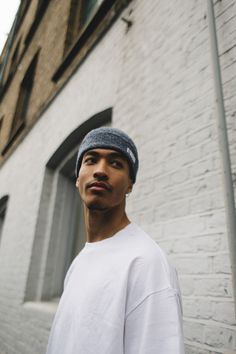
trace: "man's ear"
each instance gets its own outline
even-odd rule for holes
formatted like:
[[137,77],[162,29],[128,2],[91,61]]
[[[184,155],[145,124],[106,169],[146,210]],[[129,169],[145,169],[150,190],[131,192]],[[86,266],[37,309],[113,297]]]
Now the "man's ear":
[[127,194],[131,193],[133,188],[133,183],[130,179],[130,183],[127,189]]

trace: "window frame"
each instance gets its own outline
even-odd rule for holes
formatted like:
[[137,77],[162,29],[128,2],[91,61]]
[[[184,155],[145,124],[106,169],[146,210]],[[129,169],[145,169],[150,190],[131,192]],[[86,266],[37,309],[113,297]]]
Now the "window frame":
[[[93,116],[82,124],[67,137],[48,161],[45,167],[45,172],[43,181],[37,222],[36,226],[31,259],[25,293],[25,303],[51,304],[55,304],[56,300],[61,294],[57,291],[62,289],[65,273],[75,255],[75,248],[80,249],[84,240],[76,237],[77,233],[82,235],[83,229],[79,225],[78,217],[74,217],[74,225],[70,214],[71,212],[66,206],[75,204],[73,212],[79,212],[80,218],[82,215],[82,203],[76,208],[76,202],[80,203],[78,198],[73,201],[73,196],[76,192],[75,183],[75,164],[79,143],[90,130],[110,123],[112,115],[112,109],[110,108]],[[73,190],[63,190],[67,183],[69,179],[73,185]],[[72,204],[67,197],[67,193],[71,195]],[[64,256],[62,264],[58,265],[57,262],[61,260]],[[62,222],[63,230],[61,230],[59,223]]]
[[55,83],[57,83],[66,71],[76,59],[76,66],[74,70],[80,65],[92,49],[98,42],[103,36],[113,23],[118,17],[123,9],[129,5],[132,0],[103,0],[97,8],[90,20],[86,24],[81,30],[78,34],[70,48],[66,51],[64,53],[61,63],[55,71],[51,79]]
[[79,37],[94,15],[103,1],[103,0],[98,1],[100,0],[95,1],[95,5],[91,7],[91,11],[88,16],[84,16],[85,6],[87,0],[71,0],[70,7],[68,22],[67,26],[66,37],[64,45],[64,56],[68,53],[75,43],[76,39]]
[[34,86],[34,78],[36,73],[39,57],[40,50],[39,48],[31,60],[19,87],[18,96],[16,104],[15,111],[13,116],[10,130],[7,144],[5,146],[2,151],[2,155],[4,155],[18,136],[26,126],[26,121],[31,99]]
[[3,229],[5,221],[8,205],[9,199],[9,195],[6,195],[1,198],[0,199],[0,244],[1,242],[3,233]]
[[0,134],[1,136],[1,132],[3,125],[4,115],[3,114],[0,118]]
[[34,19],[32,22],[32,24],[27,34],[24,42],[25,46],[26,50],[27,49],[35,34],[39,25],[41,22],[51,1],[52,0],[38,0],[38,4]]
[[19,61],[20,55],[19,55],[21,43],[21,36],[18,40],[11,57],[11,61],[9,69],[8,78],[9,76],[8,81],[9,79],[9,78],[13,77],[17,69]]

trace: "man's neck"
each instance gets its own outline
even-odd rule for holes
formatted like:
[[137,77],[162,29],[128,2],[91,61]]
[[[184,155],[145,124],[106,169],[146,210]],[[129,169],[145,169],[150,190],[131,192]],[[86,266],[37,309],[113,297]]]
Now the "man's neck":
[[87,234],[87,242],[93,242],[100,241],[104,239],[109,238],[129,224],[130,222],[125,212],[126,211],[118,212],[115,210],[102,211],[90,210],[85,207],[85,222]]

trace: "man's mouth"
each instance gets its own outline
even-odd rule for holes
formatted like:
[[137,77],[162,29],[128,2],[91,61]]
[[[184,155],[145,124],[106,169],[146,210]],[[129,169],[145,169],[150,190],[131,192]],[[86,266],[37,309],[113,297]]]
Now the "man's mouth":
[[93,183],[89,183],[86,188],[87,189],[94,191],[111,191],[112,188],[111,187],[108,183],[104,182],[91,182]]

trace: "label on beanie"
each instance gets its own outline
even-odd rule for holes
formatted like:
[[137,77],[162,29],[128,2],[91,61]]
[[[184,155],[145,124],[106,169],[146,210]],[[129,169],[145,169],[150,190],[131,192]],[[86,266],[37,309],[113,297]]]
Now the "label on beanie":
[[130,156],[134,164],[136,161],[136,159],[133,153],[130,148],[127,147],[127,152]]

